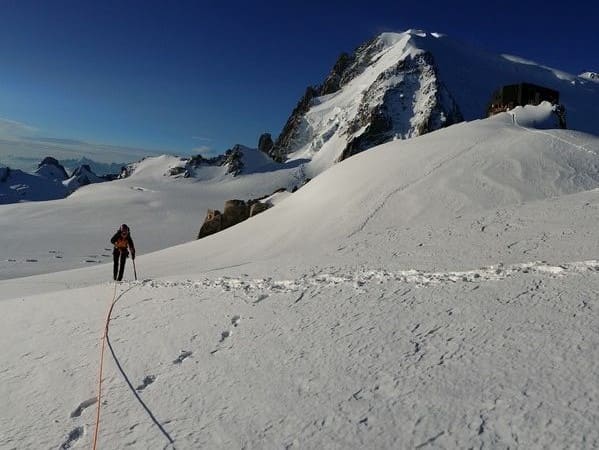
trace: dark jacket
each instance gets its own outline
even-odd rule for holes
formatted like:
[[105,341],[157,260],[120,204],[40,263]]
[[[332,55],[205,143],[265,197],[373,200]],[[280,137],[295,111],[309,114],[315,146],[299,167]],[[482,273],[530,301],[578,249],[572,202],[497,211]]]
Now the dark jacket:
[[135,259],[135,247],[133,241],[131,237],[131,233],[128,233],[127,237],[122,237],[119,229],[110,240],[115,247],[113,253],[120,252],[124,252],[126,255],[128,252],[128,248],[131,252],[132,258]]

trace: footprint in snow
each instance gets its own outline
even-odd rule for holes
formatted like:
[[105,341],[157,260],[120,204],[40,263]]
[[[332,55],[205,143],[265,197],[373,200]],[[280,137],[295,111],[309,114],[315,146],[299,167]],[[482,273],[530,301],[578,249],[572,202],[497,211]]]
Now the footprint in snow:
[[254,302],[254,303],[258,303],[268,298],[269,295],[267,294],[262,294],[258,296],[258,297]]
[[221,338],[219,342],[223,343],[226,338],[230,337],[231,333],[229,330],[226,330],[221,333]]
[[98,399],[94,397],[86,400],[80,403],[76,409],[72,412],[71,411],[70,417],[73,418],[80,417],[83,411],[90,406],[96,403]]
[[137,387],[136,390],[139,392],[143,391],[146,388],[156,380],[156,376],[154,375],[148,375],[142,380],[142,384]]
[[63,442],[59,448],[62,450],[64,450],[72,448],[76,442],[77,441],[83,436],[84,432],[84,428],[80,426],[72,430],[69,434],[65,442]]
[[186,359],[192,355],[192,352],[190,351],[185,350],[181,350],[180,354],[173,362],[173,364],[180,364]]

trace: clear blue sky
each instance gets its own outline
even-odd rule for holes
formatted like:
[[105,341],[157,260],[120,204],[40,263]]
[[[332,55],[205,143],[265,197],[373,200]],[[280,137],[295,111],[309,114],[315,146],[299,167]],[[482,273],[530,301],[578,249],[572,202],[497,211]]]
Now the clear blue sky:
[[255,146],[260,132],[270,131],[275,138],[307,85],[321,83],[341,51],[350,51],[379,32],[416,28],[440,32],[493,52],[515,54],[574,74],[587,70],[599,71],[599,2],[519,2],[353,1],[249,2],[223,1],[0,0],[0,118],[34,127],[40,136],[184,153],[207,146],[216,154],[238,143]]

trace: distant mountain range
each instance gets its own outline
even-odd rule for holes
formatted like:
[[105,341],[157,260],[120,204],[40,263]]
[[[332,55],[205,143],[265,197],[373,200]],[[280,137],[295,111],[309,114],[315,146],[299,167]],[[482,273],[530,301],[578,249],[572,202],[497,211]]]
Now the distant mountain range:
[[107,181],[113,178],[109,176],[100,177],[93,172],[89,165],[83,164],[74,169],[69,175],[63,166],[54,157],[46,157],[39,163],[38,168],[33,174],[17,169],[12,169],[8,167],[0,167],[0,204],[14,203],[26,201],[40,201],[60,199],[65,197],[79,188],[85,185]]
[[[238,144],[222,155],[212,158],[201,157],[181,158],[179,163],[168,170],[166,176],[206,179],[227,175],[232,177],[259,172],[286,172],[287,186],[301,184],[328,169],[337,162],[370,148],[392,140],[413,138],[461,122],[484,118],[493,93],[501,86],[520,83],[532,83],[558,91],[566,111],[569,128],[599,135],[599,75],[594,72],[573,75],[513,56],[490,54],[440,34],[414,30],[401,33],[384,33],[358,47],[352,54],[342,53],[321,85],[308,87],[289,117],[282,131],[274,141],[268,132],[259,137],[258,152]],[[123,168],[121,164],[103,165],[82,158],[72,172],[78,181],[67,181],[67,176],[53,165],[38,168],[35,175],[27,175],[19,171],[4,172],[0,179],[0,202],[62,198],[82,185],[131,175],[135,170],[136,163]],[[114,174],[100,179],[93,171]],[[75,161],[63,161],[63,165],[69,165]],[[35,193],[40,188],[45,193]]]

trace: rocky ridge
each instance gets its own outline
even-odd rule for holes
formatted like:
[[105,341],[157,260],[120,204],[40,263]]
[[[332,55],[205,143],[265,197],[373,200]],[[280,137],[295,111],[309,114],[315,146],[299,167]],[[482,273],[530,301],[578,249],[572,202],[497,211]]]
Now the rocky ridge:
[[361,76],[366,71],[372,72],[373,68],[387,53],[389,46],[382,35],[361,45],[352,55],[343,52],[322,84],[308,87],[287,121],[281,133],[268,153],[274,160],[283,161],[292,153],[308,145],[317,151],[324,143],[336,135],[345,143],[338,156],[339,161],[366,149],[397,138],[403,139],[417,136],[462,121],[463,117],[457,104],[440,79],[432,53],[423,51],[411,52],[399,59],[384,65],[376,77],[357,93],[357,110],[342,117],[333,118],[326,131],[309,116],[322,103],[359,78],[360,83],[365,83]]

